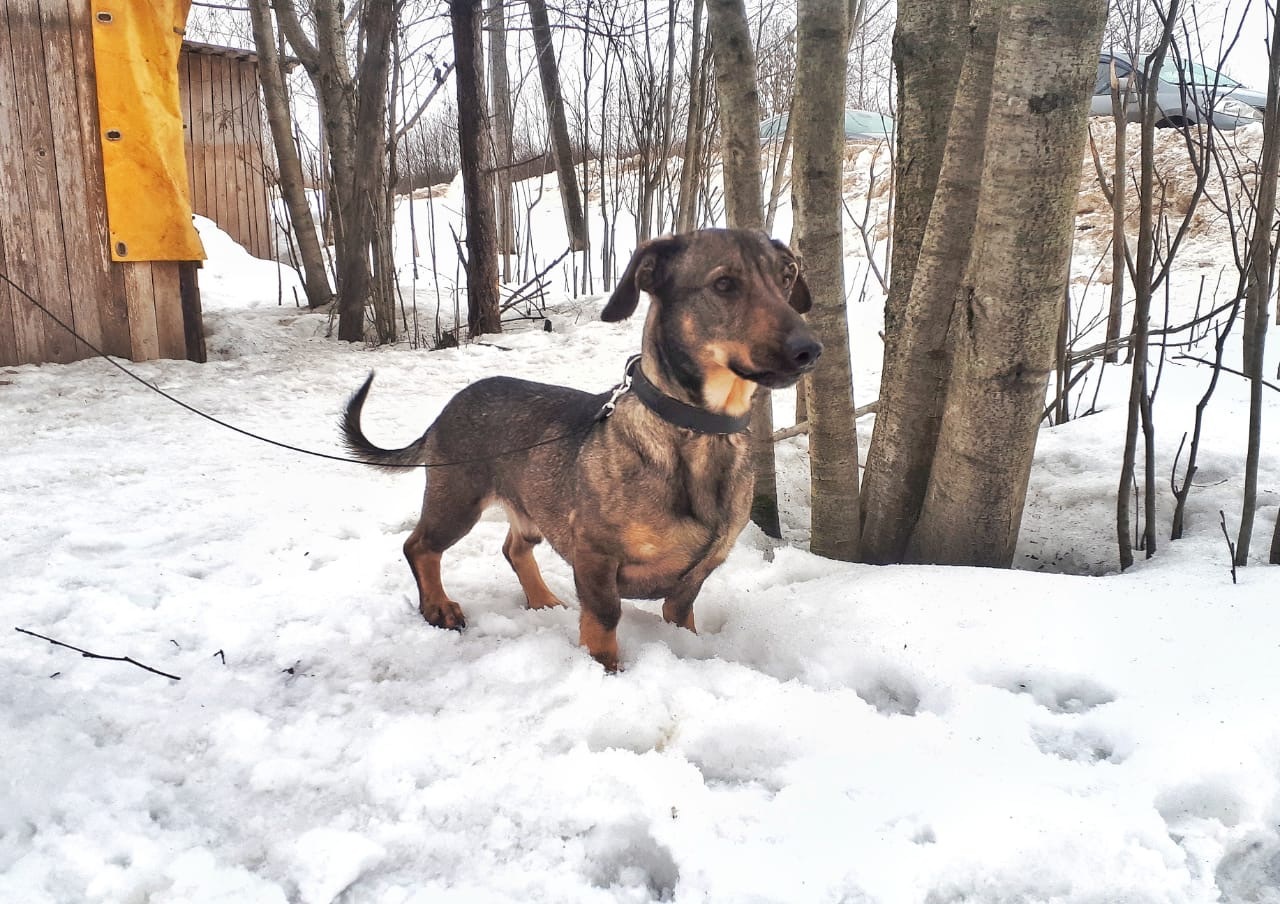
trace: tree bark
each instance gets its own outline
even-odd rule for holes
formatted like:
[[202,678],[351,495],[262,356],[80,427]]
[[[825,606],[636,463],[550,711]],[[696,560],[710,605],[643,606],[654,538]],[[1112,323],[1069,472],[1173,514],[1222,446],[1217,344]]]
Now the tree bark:
[[1006,567],[1012,563],[1048,378],[1053,366],[1055,339],[1065,287],[1090,89],[1096,73],[1096,54],[1106,13],[1106,0],[1033,0],[1007,7],[1002,17],[995,60],[975,243],[959,308],[954,317],[955,357],[937,449],[923,510],[908,553],[911,560]]
[[716,76],[716,87],[721,115],[721,133],[725,200],[727,220],[731,228],[762,229],[763,223],[759,126],[759,101],[756,78],[755,56],[743,0],[707,0],[708,26],[712,36],[712,51]]
[[[881,386],[881,405],[870,446],[862,494],[862,558],[873,563],[903,562],[927,491],[951,370],[953,312],[970,257],[979,204],[998,25],[993,3],[978,0],[966,21],[954,9],[942,10],[920,22],[910,18],[898,27],[913,29],[942,23],[968,21],[967,38],[950,47],[929,43],[930,63],[918,59],[915,33],[894,40],[903,55],[902,106],[936,119],[945,98],[949,125],[935,136],[910,128],[902,117],[899,154],[931,166],[935,156],[940,165],[930,180],[899,165],[898,217],[906,216],[907,223],[896,225],[889,298],[886,308],[885,353]],[[906,68],[914,63],[925,68],[932,79],[909,78]],[[954,67],[945,63],[948,56],[962,58],[957,77],[942,85]],[[918,91],[942,93],[939,98],[915,98]],[[917,144],[943,143],[940,153]],[[926,219],[918,236],[914,226],[921,215]],[[933,194],[925,200],[915,195],[928,189]]]
[[556,163],[562,206],[572,251],[584,251],[589,245],[583,209],[583,200],[573,160],[572,149],[546,7],[545,0],[527,0],[535,50],[538,58],[539,74]]
[[279,24],[314,85],[321,110],[333,189],[340,340],[363,341],[365,306],[373,303],[380,342],[394,339],[394,298],[389,291],[390,282],[381,272],[376,280],[369,261],[390,244],[390,222],[374,215],[381,204],[387,172],[388,127],[386,112],[387,82],[390,64],[390,40],[396,17],[395,3],[363,3],[358,11],[361,52],[357,74],[351,74],[343,14],[336,0],[314,0],[315,43],[305,34],[293,0],[274,0]]
[[460,165],[463,181],[467,258],[468,335],[472,338],[484,334],[501,332],[496,220],[494,208],[493,176],[486,163],[493,160],[487,124],[481,46],[481,0],[449,0],[455,61],[459,125]]
[[[716,77],[716,87],[720,110],[724,192],[727,219],[730,228],[763,229],[759,125],[760,120],[755,58],[743,0],[707,0],[708,19]],[[755,478],[751,518],[769,537],[781,537],[774,449],[771,393],[762,387],[754,393],[751,409],[751,435],[753,467]]]
[[[1134,492],[1138,430],[1142,428],[1146,442],[1145,461],[1153,461],[1154,428],[1150,422],[1147,368],[1155,251],[1154,207],[1155,203],[1154,150],[1155,125],[1158,109],[1156,98],[1159,71],[1172,40],[1174,23],[1178,17],[1179,0],[1170,0],[1157,46],[1147,57],[1147,79],[1140,102],[1141,117],[1138,210],[1139,223],[1134,278],[1135,297],[1130,355],[1132,365],[1128,411],[1120,479],[1117,491],[1116,524],[1120,567],[1123,571],[1133,564],[1133,536],[1131,530],[1131,498]],[[1154,556],[1156,545],[1154,519],[1154,474],[1149,466],[1144,474],[1146,522],[1143,527],[1143,546],[1147,558]]]
[[859,547],[858,450],[844,285],[842,199],[846,54],[850,27],[847,0],[799,0],[797,7],[797,68],[789,131],[794,127],[792,182],[795,245],[805,264],[805,277],[814,305],[806,318],[825,344],[821,366],[805,378],[810,428],[809,450],[812,491],[811,551],[819,555],[852,562]]
[[692,230],[697,222],[698,196],[698,177],[702,162],[703,134],[705,127],[704,81],[705,65],[703,54],[705,44],[701,21],[705,0],[693,0],[689,101],[675,225],[675,231],[679,233]]
[[488,46],[490,105],[492,116],[492,145],[494,149],[493,167],[496,190],[496,217],[499,252],[502,258],[502,276],[504,281],[511,281],[511,255],[516,254],[511,166],[513,162],[513,117],[507,55],[505,8],[504,0],[486,0],[486,13],[489,42]]
[[[1261,449],[1263,372],[1266,335],[1269,323],[1267,308],[1274,282],[1273,245],[1273,226],[1276,210],[1277,176],[1280,165],[1280,47],[1280,15],[1273,15],[1272,51],[1269,62],[1267,103],[1265,108],[1259,182],[1250,248],[1249,269],[1245,303],[1244,369],[1250,381],[1250,414],[1248,427],[1244,493],[1235,560],[1237,566],[1247,566],[1256,512],[1258,472]],[[1277,531],[1280,537],[1280,518]]]
[[1104,362],[1114,363],[1118,362],[1126,276],[1126,256],[1127,238],[1125,225],[1127,191],[1127,102],[1129,87],[1120,90],[1112,64],[1112,108],[1115,127],[1115,154],[1112,183],[1112,280],[1106,337],[1108,349],[1104,354]]
[[297,242],[309,308],[316,308],[334,299],[314,219],[307,199],[302,168],[296,145],[293,141],[293,126],[287,91],[268,0],[250,0],[249,7],[251,22],[258,59],[257,71],[262,89],[269,127],[275,152],[280,189]]

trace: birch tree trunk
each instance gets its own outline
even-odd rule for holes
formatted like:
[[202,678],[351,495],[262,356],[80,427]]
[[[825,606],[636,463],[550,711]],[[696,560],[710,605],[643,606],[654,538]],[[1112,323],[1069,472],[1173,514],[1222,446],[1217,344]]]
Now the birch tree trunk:
[[[718,101],[720,109],[724,191],[727,220],[730,228],[763,229],[759,128],[760,121],[755,56],[743,0],[707,0],[708,24],[711,35]],[[750,426],[755,481],[751,518],[768,536],[781,537],[776,480],[771,393],[761,386],[753,395]]]
[[256,69],[262,89],[267,116],[277,163],[277,169],[281,192],[298,245],[308,305],[313,308],[326,304],[334,298],[314,219],[306,196],[302,166],[293,137],[293,123],[268,0],[250,0],[249,9],[258,61]]
[[[862,557],[873,564],[903,561],[926,494],[951,368],[951,321],[970,254],[978,207],[997,33],[994,5],[986,0],[977,0],[966,19],[954,3],[912,4],[906,23],[900,20],[894,48],[900,56],[901,102],[904,110],[917,110],[926,120],[949,123],[932,135],[908,124],[909,113],[900,116],[898,201],[889,298],[886,307],[885,353],[881,385],[881,402],[870,447],[862,493]],[[967,41],[949,46],[936,43],[935,28],[966,23]],[[914,168],[932,166],[936,158],[938,167],[930,179]],[[913,64],[923,70],[912,75]]]
[[511,257],[516,251],[514,233],[514,215],[511,166],[513,162],[513,117],[507,58],[505,7],[503,0],[486,0],[486,13],[489,42],[488,48],[490,100],[492,115],[492,143],[494,150],[494,178],[496,189],[496,218],[499,253],[502,257],[502,274],[504,281],[511,281]]
[[808,413],[812,511],[811,550],[819,555],[851,562],[857,555],[859,542],[858,479],[858,449],[844,284],[842,198],[846,59],[850,30],[848,0],[799,0],[797,7],[797,63],[795,90],[787,132],[794,130],[794,150],[792,163],[793,241],[805,264],[805,278],[814,304],[806,319],[825,344],[821,366],[805,378]]
[[[920,561],[1007,566],[1011,563],[1061,314],[1087,103],[1105,11],[1105,0],[1033,0],[1013,4],[983,0],[968,4],[937,0],[901,5],[895,41],[901,105],[895,237],[881,400],[863,487],[862,557],[872,562]],[[949,125],[941,152],[929,135],[944,112]]]
[[1007,567],[1012,563],[1063,303],[1090,89],[1096,75],[1096,54],[1106,14],[1106,0],[1031,0],[1010,5],[1001,17],[995,61],[975,240],[962,294],[953,317],[954,361],[939,438],[923,509],[908,552],[910,560]]

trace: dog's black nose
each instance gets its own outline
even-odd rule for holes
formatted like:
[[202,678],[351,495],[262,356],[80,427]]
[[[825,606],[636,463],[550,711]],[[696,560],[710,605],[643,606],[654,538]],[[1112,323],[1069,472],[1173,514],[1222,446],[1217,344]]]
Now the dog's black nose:
[[790,336],[785,345],[785,351],[791,364],[798,370],[806,370],[811,368],[815,365],[823,350],[823,345],[811,335],[802,333]]

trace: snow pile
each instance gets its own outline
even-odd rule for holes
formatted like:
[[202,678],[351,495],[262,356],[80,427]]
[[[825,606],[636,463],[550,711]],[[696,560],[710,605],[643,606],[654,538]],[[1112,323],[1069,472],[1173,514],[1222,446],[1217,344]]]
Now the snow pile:
[[[163,401],[100,361],[0,370],[0,502],[7,540],[0,550],[0,606],[11,621],[0,654],[0,901],[45,902],[744,902],[1279,902],[1280,888],[1280,570],[1255,562],[1232,585],[1216,511],[1238,505],[1244,410],[1241,385],[1229,381],[1213,411],[1188,536],[1120,577],[839,564],[808,555],[804,438],[780,444],[786,541],[776,545],[751,528],[698,599],[698,636],[664,624],[655,603],[626,604],[620,634],[624,672],[608,677],[577,645],[577,609],[530,611],[500,551],[506,523],[494,511],[444,559],[444,581],[469,614],[465,634],[427,628],[398,547],[416,518],[422,479],[305,458],[230,434]],[[379,371],[365,417],[374,441],[400,445],[418,434],[455,390],[484,375],[508,372],[600,391],[616,382],[644,315],[618,326],[597,322],[600,298],[552,303],[555,332],[513,331],[494,342],[427,354],[407,347],[368,350],[323,339],[324,318],[276,305],[275,265],[250,264],[204,225],[211,260],[202,283],[220,361],[137,364],[139,375],[242,427],[320,451],[336,451],[336,412],[371,367]],[[1112,367],[1099,390],[1100,413],[1043,433],[1021,549],[1023,566],[1102,572],[1114,569],[1112,510],[1126,379]],[[1171,365],[1158,398],[1162,469],[1206,375]],[[873,397],[878,370],[877,303],[852,306],[858,401]],[[175,682],[126,663],[92,660],[12,630],[13,626],[180,676]],[[1271,535],[1280,462],[1268,455],[1258,538]],[[548,549],[537,552],[552,591],[573,600],[572,573]],[[775,399],[780,424],[795,405],[786,391]]]

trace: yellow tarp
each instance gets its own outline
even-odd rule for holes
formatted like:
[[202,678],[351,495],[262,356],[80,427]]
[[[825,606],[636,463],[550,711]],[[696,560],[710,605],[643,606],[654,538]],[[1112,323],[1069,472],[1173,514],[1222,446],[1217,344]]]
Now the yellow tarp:
[[178,77],[179,53],[191,0],[92,0],[93,41],[112,260],[121,261],[173,260],[203,260],[206,256],[194,227],[188,189]]

